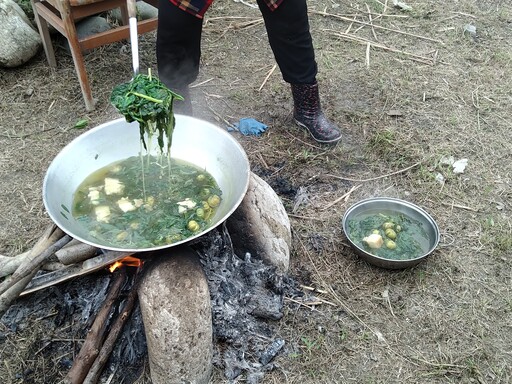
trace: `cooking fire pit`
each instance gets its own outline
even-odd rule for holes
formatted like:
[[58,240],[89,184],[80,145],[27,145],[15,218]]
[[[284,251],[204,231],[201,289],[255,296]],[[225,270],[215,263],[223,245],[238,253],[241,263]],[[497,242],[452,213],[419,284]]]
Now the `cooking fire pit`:
[[[211,226],[191,237],[175,243],[147,248],[122,248],[96,242],[70,214],[75,190],[85,177],[108,164],[137,155],[141,152],[138,127],[121,119],[104,124],[80,136],[63,149],[51,164],[44,181],[43,197],[48,213],[58,227],[49,228],[12,276],[31,268],[30,273],[16,276],[25,285],[32,281],[22,294],[23,298],[6,313],[3,322],[15,324],[25,306],[30,305],[35,293],[38,304],[59,290],[44,289],[69,280],[77,300],[86,306],[79,317],[65,289],[56,297],[68,296],[62,317],[70,316],[71,324],[86,321],[90,328],[79,352],[74,341],[63,355],[67,383],[89,382],[89,375],[98,379],[110,353],[104,347],[113,348],[113,341],[119,336],[121,340],[116,343],[124,352],[111,353],[110,360],[131,350],[141,337],[131,340],[134,333],[140,334],[140,327],[145,330],[152,378],[155,383],[169,383],[170,378],[206,382],[210,377],[212,364],[224,370],[225,377],[232,380],[244,372],[249,381],[258,383],[265,371],[271,370],[271,362],[284,345],[284,341],[273,334],[271,322],[281,319],[285,294],[294,298],[302,293],[286,274],[291,236],[288,218],[279,198],[265,182],[250,172],[247,158],[241,146],[225,131],[211,124],[185,116],[177,116],[177,124],[171,150],[173,158],[182,159],[206,170],[215,178],[222,192],[222,203],[212,220]],[[80,293],[80,289],[95,290],[94,276],[86,279],[93,285],[74,284],[74,278],[82,279],[96,271],[101,277],[101,292],[92,295]],[[131,286],[121,289],[123,278],[116,277],[129,266],[135,265]],[[34,274],[48,261],[57,259],[60,265],[55,272]],[[104,370],[104,379],[110,374],[109,380],[125,373],[121,364]],[[112,318],[109,335],[100,332],[105,326],[94,323]],[[131,325],[118,336],[131,311]],[[228,233],[228,225],[221,225],[236,211]],[[85,311],[97,317],[91,327],[92,318],[82,318]],[[47,344],[36,353],[50,352],[52,344]],[[238,250],[231,240],[232,230],[238,238]],[[111,292],[115,289],[122,294],[112,302]],[[91,353],[97,350],[104,343],[98,357],[91,359]],[[38,309],[43,312],[52,305],[49,301]],[[105,286],[105,276],[111,276],[110,282]],[[148,149],[154,152],[159,150],[155,145]],[[140,355],[131,351],[131,359]],[[245,361],[249,356],[256,361]],[[252,234],[251,227],[259,231]],[[116,270],[117,260],[121,266]]]

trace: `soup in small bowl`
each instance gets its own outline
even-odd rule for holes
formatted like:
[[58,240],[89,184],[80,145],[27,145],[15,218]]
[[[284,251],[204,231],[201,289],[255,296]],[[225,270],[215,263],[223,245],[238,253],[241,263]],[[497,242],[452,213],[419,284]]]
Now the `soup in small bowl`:
[[343,230],[351,246],[361,258],[370,263],[377,266],[390,269],[401,269],[416,265],[432,253],[439,243],[439,229],[433,218],[423,209],[409,202],[399,199],[384,197],[377,197],[360,201],[349,208],[344,215],[342,222]]

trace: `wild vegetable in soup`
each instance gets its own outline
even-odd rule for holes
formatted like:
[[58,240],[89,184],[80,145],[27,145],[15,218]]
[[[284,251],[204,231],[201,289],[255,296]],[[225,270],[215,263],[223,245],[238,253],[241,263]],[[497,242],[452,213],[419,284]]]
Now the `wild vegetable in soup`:
[[429,240],[428,235],[421,222],[411,218],[404,214],[393,212],[367,212],[356,217],[348,222],[349,237],[356,245],[373,255],[388,259],[397,260],[405,260],[414,259],[423,255],[429,250]]
[[145,170],[141,171],[141,158],[136,156],[114,163],[95,172],[84,180],[74,195],[72,215],[86,227],[92,237],[101,243],[122,248],[146,248],[174,243],[190,237],[208,227],[221,201],[221,191],[211,175],[191,164],[164,156],[158,157],[147,155],[143,158]]
[[[150,142],[152,137],[156,135],[160,150],[170,155],[170,150],[172,143],[172,137],[175,126],[175,119],[173,111],[173,104],[175,100],[183,100],[182,96],[175,93],[168,88],[157,78],[151,74],[151,70],[148,70],[148,75],[142,74],[136,75],[131,81],[119,85],[114,88],[111,94],[110,100],[112,104],[125,118],[127,122],[138,121],[140,130],[140,139],[146,150],[147,146],[144,134],[148,135]],[[164,144],[164,139],[167,139],[167,145]]]

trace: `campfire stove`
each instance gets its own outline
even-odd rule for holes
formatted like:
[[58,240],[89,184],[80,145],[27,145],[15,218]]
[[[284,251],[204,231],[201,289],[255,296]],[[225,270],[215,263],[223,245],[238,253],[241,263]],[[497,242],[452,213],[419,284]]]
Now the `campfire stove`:
[[[24,308],[37,304],[38,321],[57,335],[65,328],[64,345],[55,346],[51,338],[36,350],[36,354],[46,354],[57,362],[53,378],[65,377],[65,382],[96,382],[103,370],[103,379],[127,383],[138,376],[148,347],[152,383],[208,382],[213,365],[224,370],[225,378],[234,379],[244,372],[249,382],[258,382],[264,372],[272,368],[272,360],[285,343],[274,335],[272,324],[281,318],[284,294],[294,296],[301,293],[287,276],[291,232],[287,214],[278,197],[269,186],[249,170],[249,162],[241,146],[224,130],[194,118],[177,115],[171,151],[173,156],[205,169],[214,177],[223,193],[223,204],[218,210],[211,228],[176,244],[144,249],[115,249],[106,244],[97,244],[69,213],[74,192],[86,176],[104,166],[140,153],[138,127],[119,119],[89,130],[65,147],[50,166],[44,181],[43,198],[47,212],[55,223],[70,235],[54,228],[47,232],[18,268],[0,284],[0,312],[7,327],[15,329],[26,314]],[[81,250],[57,258],[70,264],[48,275],[33,276],[68,242]],[[123,267],[112,273],[105,268],[129,255],[143,259],[143,267]],[[75,336],[81,332],[86,338],[79,344]],[[6,312],[10,304],[21,294],[21,299]],[[4,296],[1,289],[2,284],[10,295]],[[98,252],[100,248],[111,250],[103,254]],[[59,357],[49,355],[56,348]],[[234,248],[230,235],[237,241]],[[233,222],[226,230],[233,213]],[[51,314],[44,312],[53,307]]]
[[[27,310],[37,314],[48,329],[54,334],[60,334],[60,327],[69,327],[70,334],[66,332],[67,345],[56,348],[63,354],[58,364],[68,369],[65,383],[96,382],[103,371],[103,380],[111,376],[114,382],[130,382],[140,375],[148,348],[152,383],[174,383],[193,376],[192,382],[208,383],[213,365],[224,370],[226,378],[233,379],[243,373],[254,383],[267,370],[272,369],[271,361],[285,343],[274,335],[273,322],[281,318],[284,294],[296,289],[291,280],[259,260],[253,260],[248,253],[241,259],[233,252],[229,235],[224,226],[200,238],[188,247],[146,255],[138,255],[144,263],[143,267],[121,267],[111,273],[104,267],[86,275],[79,274],[67,282],[27,294],[7,312],[3,322],[9,327],[15,327]],[[129,318],[126,307],[134,304],[134,292],[138,290],[140,304]],[[48,341],[40,349],[41,355],[54,351],[49,334]],[[78,352],[79,340],[70,342],[81,333],[86,338]],[[115,346],[108,339],[112,332],[120,334]],[[116,323],[124,315],[127,322],[122,331]],[[103,360],[99,368],[93,365],[92,356]],[[101,351],[107,343],[111,353]],[[253,361],[248,361],[248,356],[256,356]],[[55,309],[50,313],[44,313],[50,308]]]
[[[107,265],[132,253],[113,251],[99,253],[97,248],[94,256],[60,271],[48,273],[61,285],[53,286],[46,273],[33,279],[32,288],[27,288],[22,298],[8,311],[3,320],[7,327],[15,328],[17,323],[23,324],[27,306],[53,334],[59,334],[58,340],[68,340],[62,345],[45,335],[43,345],[38,344],[37,352],[57,360],[54,377],[65,375],[68,382],[92,382],[102,373],[102,380],[133,382],[141,373],[147,355],[150,362],[151,379],[153,383],[180,383],[184,380],[207,383],[213,366],[223,370],[225,378],[232,380],[244,374],[248,382],[258,382],[266,371],[273,369],[273,359],[284,346],[284,341],[275,334],[274,323],[281,318],[284,296],[295,297],[304,294],[286,274],[289,252],[282,244],[289,242],[289,222],[284,222],[280,231],[275,223],[287,218],[279,199],[269,186],[253,175],[250,188],[233,220],[188,243],[184,249],[176,252],[172,249],[132,254],[145,262],[143,267],[123,267],[111,273],[106,270]],[[87,340],[96,328],[118,333],[118,339],[113,348],[113,342],[104,336],[104,344],[113,349],[105,362],[105,352],[101,357],[104,368],[72,369],[80,360],[79,348],[87,347]],[[121,273],[131,277],[114,302],[104,325],[94,328],[92,320],[97,319],[111,289]],[[239,248],[234,249],[230,236],[237,237],[237,244],[271,244],[275,254],[269,255],[269,251]],[[81,376],[92,373],[94,378],[75,381],[68,376],[78,371]],[[120,317],[126,321],[121,332],[116,322]],[[126,314],[126,307],[135,304],[131,317]],[[140,305],[136,305],[133,292],[138,292]],[[78,334],[86,338],[82,343],[76,339]],[[254,232],[263,236],[258,243]],[[244,229],[238,226],[239,221],[245,221]],[[65,336],[60,334],[62,328],[67,330]],[[244,237],[250,236],[252,241],[245,241]],[[183,332],[187,325],[190,333]],[[248,232],[251,227],[259,230]],[[49,315],[48,308],[55,308]]]

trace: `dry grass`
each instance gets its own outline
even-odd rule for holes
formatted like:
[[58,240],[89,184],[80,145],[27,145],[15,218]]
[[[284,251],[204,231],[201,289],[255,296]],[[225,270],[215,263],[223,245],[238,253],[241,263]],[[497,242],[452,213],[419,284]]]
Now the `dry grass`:
[[[293,229],[292,274],[304,284],[321,289],[324,303],[313,308],[290,306],[277,328],[288,343],[286,353],[277,360],[278,369],[264,379],[270,383],[503,383],[512,382],[512,278],[511,161],[512,145],[510,107],[512,100],[512,8],[506,1],[408,2],[414,9],[408,13],[391,7],[390,2],[356,0],[349,3],[310,0],[311,26],[315,42],[324,110],[339,122],[344,132],[344,142],[334,147],[319,146],[291,123],[289,90],[277,69],[266,79],[274,64],[258,12],[238,3],[219,1],[209,14],[212,20],[206,25],[203,47],[203,69],[192,94],[199,117],[223,124],[251,116],[271,126],[261,138],[237,136],[249,155],[252,167],[277,191],[290,214]],[[113,85],[130,78],[130,58],[117,44],[91,53],[87,59],[99,108],[86,114],[70,59],[60,50],[58,70],[49,70],[42,53],[26,66],[0,72],[0,143],[3,149],[0,159],[0,253],[13,255],[29,247],[48,222],[40,198],[42,178],[50,161],[66,143],[81,132],[73,129],[75,122],[86,117],[94,127],[116,115],[106,101]],[[424,207],[435,217],[442,231],[442,243],[429,259],[411,270],[385,271],[361,262],[347,245],[339,223],[346,207],[359,199],[380,195],[403,198]],[[38,336],[22,332],[0,339],[3,363],[0,376],[17,383],[16,374],[30,368],[40,373],[52,362],[37,363],[31,345]],[[155,68],[154,35],[142,39],[142,66]],[[439,161],[445,156],[470,159],[464,174],[455,174]],[[476,39],[463,32],[466,23],[477,26]],[[295,198],[298,191],[307,198],[298,205]],[[445,177],[442,184],[435,179],[438,172]],[[415,60],[411,53],[429,60]],[[370,28],[368,13],[376,27]],[[215,382],[223,381],[217,371]],[[238,20],[227,16],[245,16]]]

